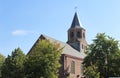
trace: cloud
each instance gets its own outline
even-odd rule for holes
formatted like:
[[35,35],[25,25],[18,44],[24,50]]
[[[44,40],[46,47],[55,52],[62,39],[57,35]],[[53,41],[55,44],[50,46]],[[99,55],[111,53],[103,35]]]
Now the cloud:
[[24,30],[16,30],[12,32],[12,35],[17,36],[24,36],[30,34],[37,34],[37,32],[30,31]]

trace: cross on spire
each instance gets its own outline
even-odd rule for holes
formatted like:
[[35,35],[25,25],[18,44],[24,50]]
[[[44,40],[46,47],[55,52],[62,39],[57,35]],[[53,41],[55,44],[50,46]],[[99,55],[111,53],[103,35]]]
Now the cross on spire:
[[75,8],[75,12],[77,12],[78,7],[76,5]]

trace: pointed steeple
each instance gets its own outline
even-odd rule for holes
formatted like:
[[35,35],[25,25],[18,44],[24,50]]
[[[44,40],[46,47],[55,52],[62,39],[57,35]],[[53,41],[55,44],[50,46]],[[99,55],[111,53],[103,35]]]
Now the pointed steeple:
[[80,28],[81,27],[81,23],[79,21],[77,14],[77,13],[76,11],[71,25],[71,28]]
[[85,33],[85,29],[83,28],[81,23],[79,19],[78,18],[76,11],[71,25],[71,26],[68,30],[68,39],[67,43],[75,49],[79,51],[80,52],[85,52],[86,51],[87,41],[86,43]]

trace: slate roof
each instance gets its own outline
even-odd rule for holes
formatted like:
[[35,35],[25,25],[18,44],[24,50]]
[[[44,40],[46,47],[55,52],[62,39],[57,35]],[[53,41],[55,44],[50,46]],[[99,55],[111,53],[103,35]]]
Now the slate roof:
[[61,41],[55,39],[42,34],[39,39],[44,37],[45,39],[50,40],[51,43],[55,42],[60,44],[60,47],[64,47],[63,50],[62,54],[68,55],[71,56],[82,59],[85,59],[83,58],[87,55],[85,53],[81,52],[79,52],[73,48],[68,44]]
[[76,11],[71,25],[71,28],[81,28],[82,27],[81,22],[80,24]]

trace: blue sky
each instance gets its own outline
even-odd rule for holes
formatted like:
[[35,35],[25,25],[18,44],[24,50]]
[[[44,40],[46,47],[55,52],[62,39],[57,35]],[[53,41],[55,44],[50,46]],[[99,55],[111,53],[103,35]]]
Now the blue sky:
[[47,35],[61,41],[66,42],[67,40],[67,31],[71,24],[75,11],[74,7],[77,6],[77,9],[78,15],[83,26],[86,30],[86,39],[89,44],[93,41],[91,40],[94,39],[97,33],[101,33],[105,32],[107,35],[111,36],[117,40],[120,40],[120,0],[58,0],[60,1],[56,0],[0,0],[0,53],[6,56],[12,52],[15,48],[20,47],[23,51],[26,54],[33,45],[40,35],[43,34]]

